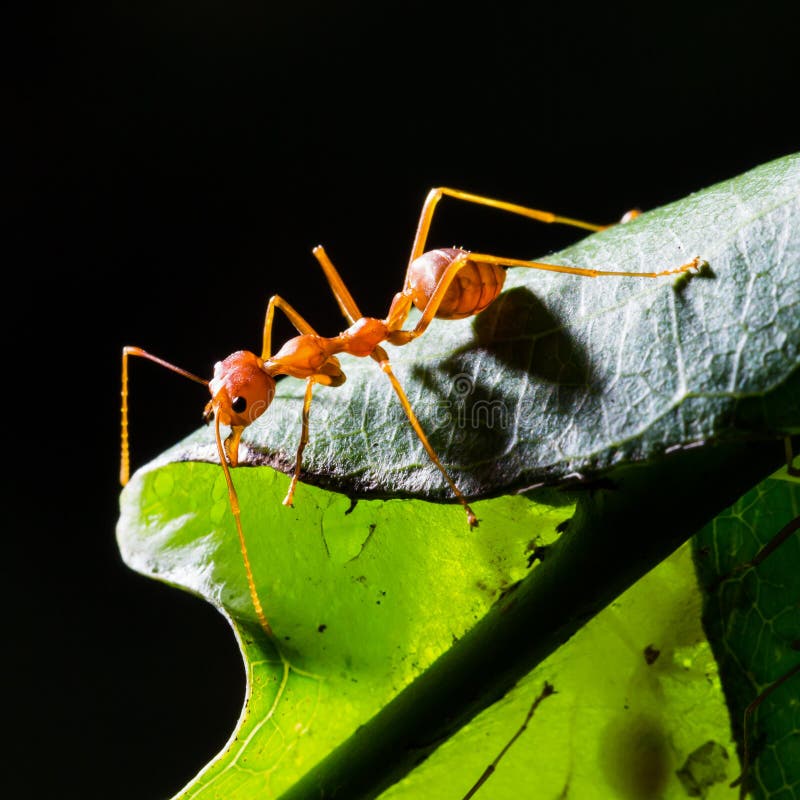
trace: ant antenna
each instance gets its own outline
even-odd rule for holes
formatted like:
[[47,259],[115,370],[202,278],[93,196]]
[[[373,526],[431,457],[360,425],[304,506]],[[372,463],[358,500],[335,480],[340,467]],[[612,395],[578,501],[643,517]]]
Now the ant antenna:
[[128,424],[128,355],[145,358],[193,381],[208,387],[209,382],[183,369],[161,359],[137,347],[127,346],[123,348],[122,357],[121,406],[121,448],[120,483],[123,487],[128,483],[130,475],[130,458]]
[[242,558],[246,573],[251,600],[261,627],[270,639],[275,637],[266,617],[256,588],[243,530],[240,517],[240,509],[237,493],[234,486],[220,432],[220,416],[215,408],[214,418],[215,436],[220,461],[228,488],[230,506],[236,525]]
[[[250,597],[259,623],[264,631],[270,638],[274,638],[274,634],[267,620],[257,591],[241,522],[238,496],[234,486],[220,430],[220,416],[217,408],[213,407],[215,427],[215,435],[220,464],[223,470],[228,490],[230,507],[236,524],[242,558],[245,569]],[[130,476],[130,463],[128,421],[128,356],[143,357],[178,374],[204,386],[209,387],[208,381],[149,353],[137,347],[125,346],[122,353],[121,424],[121,450],[120,483],[126,485]]]

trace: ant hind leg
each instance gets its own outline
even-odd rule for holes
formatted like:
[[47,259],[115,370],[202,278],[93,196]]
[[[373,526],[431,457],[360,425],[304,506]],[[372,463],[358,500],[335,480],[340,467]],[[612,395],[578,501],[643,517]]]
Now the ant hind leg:
[[[557,215],[553,213],[479,195],[447,187],[439,187],[430,190],[425,200],[421,211],[409,261],[409,265],[424,252],[434,213],[439,201],[445,196],[527,217],[536,221],[551,224],[561,224],[592,231],[600,231],[612,226],[592,223],[572,218]],[[626,222],[638,215],[639,211],[631,210],[620,221]],[[404,285],[408,284],[408,275]]]
[[700,272],[707,262],[696,256],[689,261],[677,267],[653,272],[638,272],[609,270],[558,265],[541,262],[494,256],[489,254],[477,253],[470,253],[469,258],[477,262],[489,263],[507,267],[521,267],[588,277],[602,277],[609,276],[622,277],[655,278],[691,272]]

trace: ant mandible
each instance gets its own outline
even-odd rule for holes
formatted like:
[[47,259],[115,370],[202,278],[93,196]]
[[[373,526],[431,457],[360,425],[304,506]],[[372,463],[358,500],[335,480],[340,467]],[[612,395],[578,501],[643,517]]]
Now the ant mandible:
[[[275,377],[285,375],[306,380],[300,441],[296,453],[294,472],[283,505],[291,505],[302,467],[302,455],[308,440],[313,384],[338,387],[347,379],[336,356],[343,353],[375,360],[390,382],[409,421],[432,462],[438,468],[465,511],[470,528],[478,525],[477,517],[433,449],[380,343],[404,346],[424,333],[433,319],[462,319],[482,312],[502,291],[507,267],[523,267],[590,277],[610,276],[652,278],[698,270],[701,263],[699,257],[677,267],[656,272],[635,272],[589,269],[495,256],[452,247],[424,252],[435,209],[444,196],[521,215],[541,222],[562,224],[597,232],[610,226],[594,224],[442,186],[431,190],[423,204],[402,289],[395,295],[385,319],[364,316],[322,246],[313,249],[338,304],[350,327],[335,337],[322,337],[290,304],[277,294],[269,299],[265,320],[261,356],[249,351],[237,351],[215,364],[213,379],[206,381],[137,347],[125,346],[122,353],[122,409],[120,482],[125,485],[129,478],[128,395],[128,356],[143,357],[209,388],[212,398],[205,407],[204,420],[214,420],[218,454],[228,488],[231,509],[235,519],[252,599],[263,628],[270,633],[254,584],[240,519],[239,503],[229,468],[237,466],[239,441],[245,428],[267,410],[275,394]],[[288,340],[276,353],[272,354],[272,331],[275,309],[281,309],[300,335]],[[413,304],[423,313],[411,330],[402,329]],[[230,433],[223,442],[219,425],[230,426]],[[620,220],[624,223],[638,214],[630,211]]]

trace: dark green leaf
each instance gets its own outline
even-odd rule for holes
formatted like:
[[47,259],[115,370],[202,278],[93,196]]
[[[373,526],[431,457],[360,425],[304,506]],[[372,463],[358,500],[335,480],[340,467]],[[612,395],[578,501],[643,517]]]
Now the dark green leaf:
[[[737,740],[743,744],[745,709],[764,693],[748,725],[747,742],[752,767],[749,784],[756,798],[797,798],[800,794],[800,673],[795,672],[800,664],[800,529],[800,481],[784,478],[765,481],[744,496],[697,535],[693,543],[700,578],[709,591],[703,616],[705,627],[712,642],[728,699]],[[755,567],[745,567],[781,530],[789,534],[776,550]]]

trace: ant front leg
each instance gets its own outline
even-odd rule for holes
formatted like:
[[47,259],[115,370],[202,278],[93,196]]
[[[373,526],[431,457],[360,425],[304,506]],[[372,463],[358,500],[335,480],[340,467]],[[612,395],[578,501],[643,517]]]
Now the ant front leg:
[[335,387],[339,385],[345,380],[338,361],[335,357],[331,357],[326,363],[330,368],[332,374],[318,373],[306,379],[306,387],[303,401],[301,435],[295,458],[295,466],[288,491],[282,503],[286,506],[292,506],[294,493],[299,480],[302,464],[302,456],[309,438],[309,417],[314,383]]
[[[309,433],[309,415],[314,383],[335,387],[341,385],[345,379],[338,360],[331,355],[319,368],[319,372],[309,375],[305,369],[301,369],[301,374],[307,381],[303,404],[301,437],[295,457],[295,466],[289,489],[282,503],[288,506],[292,505],[294,492],[300,475],[302,463],[302,455],[308,441]],[[291,355],[283,358],[272,359],[271,346],[271,335],[275,309],[280,308],[302,336],[318,337],[317,333],[309,323],[286,301],[281,297],[276,295],[270,298],[266,314],[263,335],[262,361],[267,362],[264,367],[271,374],[295,374],[290,368],[292,361]]]
[[286,495],[283,501],[283,505],[288,506],[292,506],[294,492],[299,479],[302,463],[302,455],[308,441],[309,431],[309,414],[312,398],[313,386],[314,382],[313,378],[308,378],[306,384],[302,413],[302,421],[301,436],[296,455],[294,472]]
[[265,317],[262,340],[262,360],[267,361],[271,356],[271,337],[275,308],[282,310],[297,331],[301,334],[318,335],[312,327],[288,302],[278,295],[270,297]]

